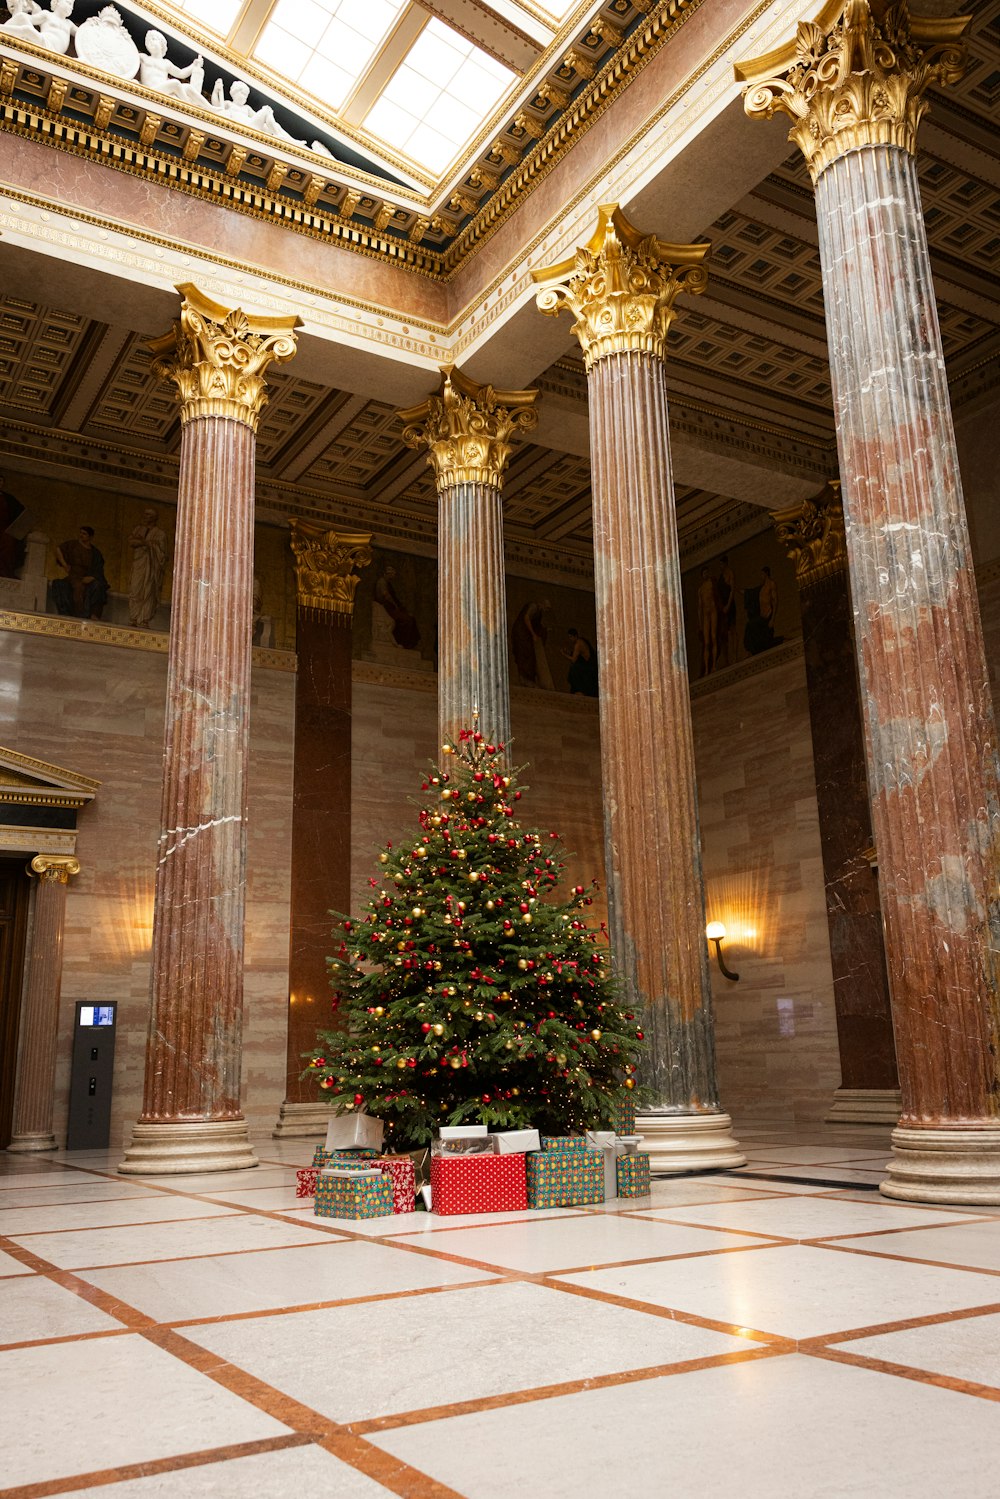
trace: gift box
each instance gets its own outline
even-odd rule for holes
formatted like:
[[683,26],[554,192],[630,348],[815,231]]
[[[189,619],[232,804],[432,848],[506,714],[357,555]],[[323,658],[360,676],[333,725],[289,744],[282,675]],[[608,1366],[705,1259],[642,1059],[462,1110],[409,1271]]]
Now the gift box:
[[447,1137],[439,1137],[431,1142],[431,1157],[448,1156],[469,1156],[495,1154],[495,1138],[490,1134],[477,1132],[473,1134],[451,1134]]
[[453,1140],[468,1137],[485,1137],[489,1133],[486,1124],[468,1124],[456,1126],[442,1126],[437,1133],[440,1140]]
[[433,1207],[434,1212],[441,1215],[503,1212],[524,1210],[528,1205],[527,1199],[524,1155],[432,1155],[430,1171]]
[[[617,1163],[620,1158],[635,1155],[641,1142],[641,1136],[618,1136],[612,1131],[588,1131],[586,1137],[588,1148],[601,1154],[604,1163],[605,1179],[605,1200],[612,1200],[619,1195]],[[644,1195],[639,1192],[627,1195]]]
[[349,1151],[343,1150],[329,1150],[322,1146],[316,1146],[312,1164],[314,1168],[320,1169],[329,1165],[342,1165],[347,1166],[356,1165],[363,1168],[378,1156],[378,1151],[368,1148],[361,1148]]
[[541,1136],[541,1149],[545,1152],[561,1153],[566,1152],[584,1151],[588,1149],[586,1138],[582,1136],[573,1136],[557,1137]]
[[379,1170],[358,1170],[335,1167],[322,1170],[316,1179],[315,1216],[345,1219],[364,1219],[393,1215],[393,1189],[390,1177]]
[[622,1136],[634,1135],[636,1131],[636,1116],[637,1112],[636,1105],[631,1094],[618,1107],[614,1121],[616,1133]]
[[541,1150],[540,1136],[537,1130],[523,1129],[498,1132],[492,1136],[496,1152],[500,1154],[524,1154]]
[[395,1214],[414,1212],[416,1187],[414,1162],[409,1155],[382,1156],[371,1163],[380,1170],[390,1180],[392,1192],[392,1209]]
[[616,1162],[617,1193],[620,1198],[635,1198],[649,1196],[651,1189],[650,1166],[650,1156],[646,1153],[637,1152],[618,1156]]
[[605,1201],[605,1171],[603,1154],[588,1149],[584,1148],[541,1152],[526,1157],[526,1174],[528,1205],[532,1209],[577,1205]]
[[383,1145],[384,1125],[383,1121],[363,1113],[350,1111],[333,1117],[328,1124],[325,1145],[327,1152],[348,1149],[369,1148],[379,1153]]
[[310,1198],[315,1195],[316,1181],[320,1171],[315,1167],[297,1169],[296,1176],[296,1198]]

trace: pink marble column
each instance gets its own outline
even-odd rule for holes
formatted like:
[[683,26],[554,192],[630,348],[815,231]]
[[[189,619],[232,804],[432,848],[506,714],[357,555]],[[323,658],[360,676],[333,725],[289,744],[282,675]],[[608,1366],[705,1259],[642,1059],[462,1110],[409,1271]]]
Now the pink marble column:
[[637,1122],[657,1173],[736,1166],[744,1162],[717,1089],[697,797],[670,445],[665,362],[666,338],[678,290],[703,291],[707,278],[702,262],[708,246],[672,246],[635,231],[615,204],[601,209],[597,234],[571,261],[535,272],[541,311],[571,310],[588,369],[598,647],[601,664],[600,714],[609,918],[616,975],[643,1022],[650,1050],[645,1076],[653,1101]]
[[53,1131],[53,1094],[57,1052],[66,898],[69,877],[79,873],[80,865],[76,857],[64,855],[36,855],[29,868],[38,876],[27,959],[27,971],[12,1138],[8,1149],[14,1153],[53,1150],[58,1147]]
[[997,740],[914,151],[928,84],[955,81],[963,63],[955,40],[965,20],[919,21],[901,6],[876,17],[865,0],[849,0],[840,26],[826,39],[799,37],[799,71],[758,83],[748,96],[750,110],[787,107],[814,179],[870,787],[903,1108],[884,1194],[919,1201],[1000,1204],[1000,1002],[996,975],[1000,930]]
[[182,437],[171,615],[161,823],[155,891],[150,1012],[143,1108],[120,1170],[139,1174],[239,1169],[256,1165],[240,1099],[246,842],[246,775],[251,652],[255,433],[259,414],[266,399],[264,372],[272,360],[292,357],[294,320],[251,319],[211,303],[192,287],[184,287],[180,323],[154,346],[155,370],[177,386],[181,399]]
[[420,405],[401,413],[407,444],[428,449],[428,461],[435,470],[439,497],[438,610],[439,628],[439,737],[442,744],[455,740],[460,730],[472,725],[474,713],[486,738],[505,743],[510,737],[509,679],[502,511],[502,480],[515,430],[527,431],[536,424],[536,391],[499,392],[466,379],[457,369],[443,370],[440,390]]

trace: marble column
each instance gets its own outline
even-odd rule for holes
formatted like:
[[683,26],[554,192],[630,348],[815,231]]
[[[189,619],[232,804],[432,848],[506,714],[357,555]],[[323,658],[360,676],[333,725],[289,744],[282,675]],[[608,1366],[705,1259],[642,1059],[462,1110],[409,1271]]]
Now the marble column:
[[294,735],[290,927],[285,1096],[274,1135],[303,1137],[324,1135],[331,1108],[318,1099],[315,1084],[302,1079],[303,1053],[314,1047],[318,1028],[329,1023],[331,995],[326,963],[331,947],[332,910],[346,912],[350,906],[352,780],[352,618],[359,569],[371,563],[371,533],[337,531],[316,523],[292,520],[291,531],[297,586],[295,731]]
[[740,1165],[743,1157],[718,1097],[705,923],[702,863],[666,390],[666,340],[678,291],[704,291],[708,245],[672,245],[638,232],[614,204],[601,207],[596,234],[564,263],[535,271],[539,308],[547,314],[570,310],[588,371],[598,646],[601,668],[600,715],[609,919],[616,971],[630,1005],[641,1015],[649,1047],[646,1077],[654,1101],[637,1122],[658,1173]]
[[30,861],[30,871],[38,877],[30,936],[12,1137],[8,1150],[18,1152],[55,1150],[58,1146],[53,1131],[53,1098],[58,1036],[65,914],[68,879],[79,873],[80,865],[75,856],[38,854]]
[[470,727],[477,711],[479,727],[488,739],[505,744],[510,736],[509,681],[502,515],[502,482],[514,433],[535,427],[537,391],[499,391],[473,383],[454,368],[444,368],[439,389],[419,405],[400,413],[407,445],[426,448],[435,476],[439,499],[438,573],[439,703],[439,739],[442,744],[455,739],[462,728]]
[[877,880],[869,858],[873,838],[868,794],[862,714],[855,658],[844,519],[839,482],[833,480],[819,496],[773,515],[776,532],[795,566],[802,618],[806,675],[841,1067],[841,1085],[834,1098],[827,1122],[895,1125],[900,1116],[900,1099]]
[[849,0],[835,27],[800,26],[795,47],[743,67],[748,112],[765,115],[780,107],[794,118],[790,136],[803,151],[814,182],[872,807],[903,1108],[883,1193],[891,1197],[936,1202],[1000,1204],[1000,1003],[996,987],[1000,926],[996,736],[944,361],[914,156],[918,122],[928,106],[926,90],[962,76],[961,19],[910,18],[904,3],[874,11],[865,0]]
[[266,400],[265,373],[271,363],[292,357],[296,319],[254,317],[216,305],[192,286],[183,286],[180,321],[153,345],[155,374],[177,386],[182,424],[178,504],[171,612],[160,834],[155,886],[149,1027],[142,1111],[120,1170],[129,1174],[233,1170],[256,1165],[240,1104],[246,844],[246,773],[250,687],[256,425]]

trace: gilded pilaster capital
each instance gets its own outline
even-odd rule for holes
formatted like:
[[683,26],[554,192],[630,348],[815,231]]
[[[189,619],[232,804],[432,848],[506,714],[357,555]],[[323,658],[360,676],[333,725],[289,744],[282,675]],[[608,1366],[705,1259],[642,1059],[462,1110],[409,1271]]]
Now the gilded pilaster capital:
[[176,287],[182,298],[181,315],[170,332],[149,343],[154,356],[153,373],[160,379],[173,382],[179,393],[182,425],[193,419],[212,416],[240,421],[256,432],[261,412],[267,400],[265,373],[272,362],[287,362],[296,350],[295,330],[300,326],[299,319],[251,316],[238,309],[228,309],[210,300],[192,284]]
[[70,877],[79,874],[81,866],[79,860],[73,855],[60,855],[38,854],[30,861],[30,871],[38,876],[42,884],[67,884]]
[[744,94],[745,111],[752,118],[769,118],[779,110],[794,120],[788,138],[800,147],[814,183],[827,166],[850,151],[873,145],[893,145],[915,153],[917,127],[928,106],[927,87],[957,83],[965,69],[966,49],[960,38],[970,19],[967,15],[941,18],[911,16],[905,0],[832,0],[815,22],[799,22],[794,42],[735,68],[737,80],[749,85]]
[[429,464],[434,468],[438,492],[461,483],[480,483],[501,486],[515,431],[529,431],[537,425],[537,390],[498,391],[490,385],[480,386],[460,373],[456,367],[444,367],[439,390],[418,405],[400,412],[404,442],[411,448],[427,447]]
[[674,299],[680,290],[701,294],[707,286],[707,270],[703,263],[710,249],[709,243],[686,245],[672,244],[636,230],[615,203],[599,207],[598,226],[591,240],[563,262],[531,271],[539,287],[535,302],[542,313],[557,315],[567,308],[575,319],[573,330],[580,344],[588,372],[596,360],[612,354],[641,350],[665,358],[667,333],[674,316]]
[[809,587],[845,570],[847,565],[845,522],[839,481],[830,481],[820,494],[795,506],[773,513],[772,518],[779,540],[784,547],[795,568],[799,588]]
[[314,523],[294,519],[291,523],[291,546],[294,554],[298,605],[327,614],[352,615],[360,570],[372,561],[371,533],[339,531]]

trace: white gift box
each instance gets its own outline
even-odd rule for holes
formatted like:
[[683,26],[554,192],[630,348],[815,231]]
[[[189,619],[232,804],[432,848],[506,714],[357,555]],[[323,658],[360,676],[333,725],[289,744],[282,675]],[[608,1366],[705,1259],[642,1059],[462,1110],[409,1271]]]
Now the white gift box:
[[466,1137],[485,1136],[489,1133],[486,1124],[466,1124],[461,1126],[441,1127],[438,1132],[440,1140],[458,1139]]
[[498,1154],[528,1153],[540,1151],[541,1147],[539,1131],[532,1129],[521,1129],[494,1133],[495,1149]]
[[587,1149],[602,1152],[604,1160],[605,1188],[605,1201],[614,1200],[618,1197],[617,1182],[617,1160],[620,1155],[631,1153],[628,1149],[630,1137],[618,1137],[613,1129],[606,1131],[586,1131]]
[[384,1126],[383,1121],[359,1112],[348,1112],[331,1118],[328,1124],[325,1149],[329,1151],[357,1148],[369,1148],[380,1152],[383,1142]]

